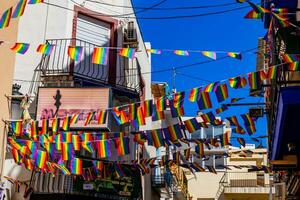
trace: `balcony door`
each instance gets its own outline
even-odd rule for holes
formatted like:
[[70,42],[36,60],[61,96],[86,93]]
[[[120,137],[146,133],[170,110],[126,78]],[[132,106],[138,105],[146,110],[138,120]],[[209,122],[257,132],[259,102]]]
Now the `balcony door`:
[[74,62],[74,71],[75,75],[85,78],[91,79],[91,81],[108,82],[109,66],[110,59],[108,59],[108,64],[104,65],[93,64],[92,61],[93,52],[95,47],[110,47],[112,43],[112,39],[113,25],[100,19],[94,18],[85,14],[78,13],[76,17],[76,24],[74,24],[75,28],[76,46],[82,46],[84,49],[81,61]]

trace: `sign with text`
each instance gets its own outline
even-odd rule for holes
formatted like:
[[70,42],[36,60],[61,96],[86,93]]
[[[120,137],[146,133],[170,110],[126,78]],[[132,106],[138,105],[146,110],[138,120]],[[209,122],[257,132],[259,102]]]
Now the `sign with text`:
[[[92,128],[107,127],[107,119],[106,124],[102,125],[98,125],[97,120],[100,111],[107,109],[109,106],[109,88],[39,88],[38,97],[37,113],[36,120],[49,119],[51,125],[51,120],[57,114],[57,118],[62,118],[68,115],[71,116],[80,113],[77,123],[70,127],[83,127],[87,116],[91,112],[95,112],[90,124],[85,127]],[[41,126],[41,123],[38,124]]]

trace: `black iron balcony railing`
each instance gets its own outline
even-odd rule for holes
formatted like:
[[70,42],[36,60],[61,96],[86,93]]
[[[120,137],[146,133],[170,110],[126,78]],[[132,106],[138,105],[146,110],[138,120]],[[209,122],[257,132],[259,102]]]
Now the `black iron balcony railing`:
[[[117,58],[117,50],[113,49],[109,49],[109,57],[107,65],[99,65],[92,62],[94,48],[99,46],[88,42],[77,39],[48,39],[47,43],[56,46],[50,56],[43,56],[40,63],[36,69],[42,77],[65,76],[71,76],[73,80],[79,84],[81,84],[85,82],[89,84],[101,85],[113,87],[117,87],[119,89],[126,89],[138,93],[142,92],[143,86],[141,75],[141,67],[139,64],[137,58],[129,62],[127,58],[123,57]],[[68,45],[74,45],[83,47],[83,54],[80,61],[73,61],[68,55]]]

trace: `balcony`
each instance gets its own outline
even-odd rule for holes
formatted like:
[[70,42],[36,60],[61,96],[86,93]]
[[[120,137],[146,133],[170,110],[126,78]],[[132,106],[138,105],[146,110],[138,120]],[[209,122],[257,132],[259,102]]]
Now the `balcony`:
[[54,176],[51,174],[44,174],[37,172],[33,173],[31,182],[31,186],[33,189],[33,193],[30,198],[30,200],[36,200],[40,199],[51,200],[57,200],[61,199],[70,200],[77,200],[110,199],[118,199],[129,200],[140,199],[142,194],[142,190],[140,181],[139,172],[135,170],[136,171],[131,171],[132,176],[128,177],[127,176],[119,179],[113,178],[111,174],[107,174],[107,177],[99,177],[95,179],[91,180],[86,179],[86,180],[79,176],[76,177],[71,175],[67,176],[62,174],[57,174]]
[[[108,86],[122,91],[135,93],[136,94],[140,94],[143,89],[143,84],[141,74],[141,67],[137,59],[130,61],[124,57],[117,57],[117,50],[113,49],[110,49],[109,56],[109,60],[107,65],[98,65],[92,63],[92,59],[94,47],[99,47],[94,44],[77,39],[51,39],[46,42],[56,46],[50,56],[43,56],[40,63],[37,67],[35,71],[39,73],[41,82],[47,87],[50,86],[75,86],[79,87]],[[67,54],[69,44],[84,47],[83,55],[81,61],[72,61]],[[62,85],[58,84],[62,83]]]

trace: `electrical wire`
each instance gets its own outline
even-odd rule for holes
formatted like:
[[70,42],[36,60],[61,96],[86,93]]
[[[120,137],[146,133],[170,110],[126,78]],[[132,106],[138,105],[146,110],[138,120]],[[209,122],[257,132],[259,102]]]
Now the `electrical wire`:
[[[241,7],[225,10],[221,11],[211,12],[199,14],[187,15],[175,16],[157,17],[136,17],[115,15],[99,14],[90,13],[88,14],[95,17],[99,16],[103,16],[119,18],[133,19],[152,20],[161,20],[176,19],[191,18],[208,16],[213,15],[222,14],[235,11],[240,10],[247,8],[249,8],[249,6],[243,6],[245,7]],[[43,2],[45,4],[56,7],[73,12],[74,12],[74,10],[66,7],[55,4]]]
[[[224,7],[232,5],[238,4],[240,3],[234,2],[233,3],[215,4],[215,5],[197,6],[182,7],[178,7],[160,8],[151,8],[151,10],[189,10],[196,9],[211,8]],[[111,4],[97,1],[93,0],[86,0],[84,1],[98,4],[105,5],[113,7],[126,8],[132,8],[131,6],[126,6]],[[142,7],[134,6],[133,8],[136,9],[144,9],[147,7]]]

